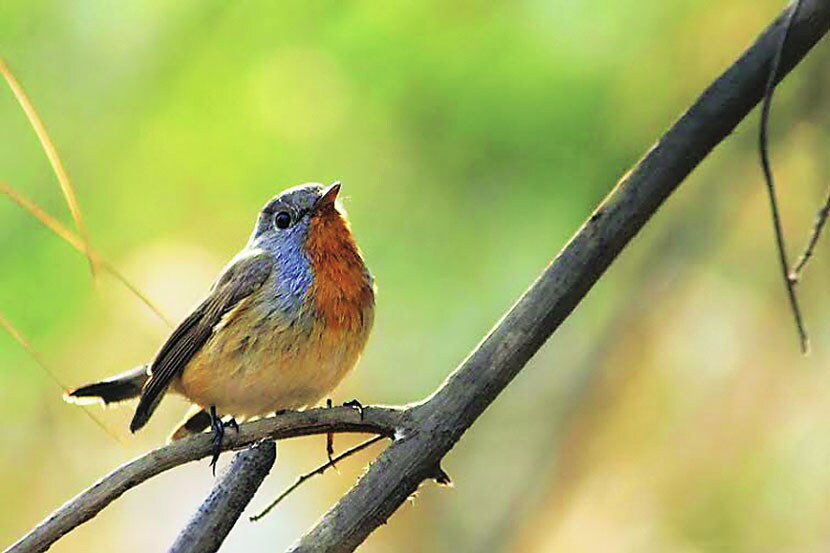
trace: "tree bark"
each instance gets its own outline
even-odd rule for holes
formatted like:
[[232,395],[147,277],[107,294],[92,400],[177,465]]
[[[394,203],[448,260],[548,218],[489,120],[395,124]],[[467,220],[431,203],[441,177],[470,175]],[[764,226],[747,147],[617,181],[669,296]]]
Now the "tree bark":
[[264,440],[245,450],[237,453],[231,463],[225,468],[208,497],[199,508],[171,547],[170,553],[213,553],[217,551],[272,468],[276,459],[276,443],[272,440]]

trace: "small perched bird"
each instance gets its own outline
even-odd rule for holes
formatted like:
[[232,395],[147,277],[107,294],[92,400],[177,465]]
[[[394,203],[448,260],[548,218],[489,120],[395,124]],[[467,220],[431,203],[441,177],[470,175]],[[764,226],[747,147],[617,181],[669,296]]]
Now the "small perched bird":
[[372,328],[374,309],[374,285],[337,198],[341,184],[336,183],[326,188],[318,184],[306,184],[288,190],[270,200],[262,209],[247,245],[230,261],[213,284],[208,294],[169,336],[152,362],[98,383],[68,391],[65,399],[75,403],[97,401],[109,404],[140,397],[130,428],[133,433],[143,428],[166,393],[178,393],[194,404],[193,410],[172,436],[174,440],[212,427],[214,434],[213,467],[217,460],[226,426],[236,427],[236,418],[246,419],[315,405],[335,388],[358,361]]

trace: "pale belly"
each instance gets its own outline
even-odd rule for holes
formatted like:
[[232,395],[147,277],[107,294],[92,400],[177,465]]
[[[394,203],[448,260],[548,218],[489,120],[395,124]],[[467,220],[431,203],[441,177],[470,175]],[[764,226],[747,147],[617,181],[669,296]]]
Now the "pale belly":
[[[315,405],[328,395],[352,369],[359,359],[368,337],[372,322],[372,309],[368,308],[361,319],[363,323],[353,328],[327,328],[319,323],[310,326],[288,325],[277,320],[268,320],[264,323],[250,310],[245,309],[232,317],[203,347],[186,366],[173,388],[194,403],[206,409],[214,405],[220,415],[228,415],[242,419],[268,415],[281,410],[302,408]],[[255,319],[259,321],[259,325],[250,324]]]

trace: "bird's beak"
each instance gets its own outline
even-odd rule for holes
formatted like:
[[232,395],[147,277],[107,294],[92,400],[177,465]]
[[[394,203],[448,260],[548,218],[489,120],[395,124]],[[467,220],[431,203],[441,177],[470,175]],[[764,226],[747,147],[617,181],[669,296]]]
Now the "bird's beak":
[[341,186],[340,182],[335,182],[324,190],[315,205],[315,210],[327,206],[333,206],[340,190]]

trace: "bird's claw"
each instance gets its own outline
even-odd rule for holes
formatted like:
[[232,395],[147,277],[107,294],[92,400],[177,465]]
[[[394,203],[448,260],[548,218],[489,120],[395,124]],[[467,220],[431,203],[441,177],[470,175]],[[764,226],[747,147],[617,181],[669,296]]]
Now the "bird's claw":
[[214,477],[216,473],[216,467],[221,451],[226,428],[233,428],[239,434],[239,425],[235,419],[231,418],[227,421],[223,422],[219,416],[217,416],[215,407],[211,407],[210,412],[211,422],[211,426],[213,433],[212,455],[210,465]]
[[[330,432],[326,434],[326,451],[329,463],[331,466],[335,466],[333,458],[334,452],[334,434]],[[327,397],[326,404],[326,408],[332,408],[333,404],[331,399]]]
[[216,475],[216,467],[221,451],[222,444],[224,436],[225,426],[219,418],[212,417],[211,426],[213,433],[212,458],[211,457],[210,467],[214,476]]

